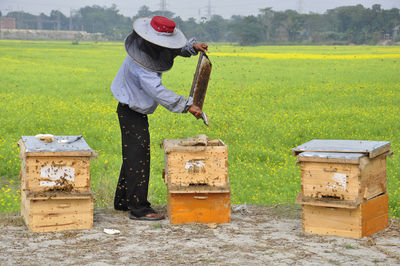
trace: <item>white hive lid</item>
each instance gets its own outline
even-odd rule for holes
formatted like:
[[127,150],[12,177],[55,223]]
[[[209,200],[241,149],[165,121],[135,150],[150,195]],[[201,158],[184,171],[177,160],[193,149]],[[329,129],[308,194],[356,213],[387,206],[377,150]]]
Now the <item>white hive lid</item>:
[[[86,142],[83,137],[77,140],[76,140],[79,136],[54,136],[55,140],[49,143],[40,140],[34,136],[22,136],[21,139],[25,148],[24,152],[27,153],[53,152],[58,152],[56,153],[63,152],[94,152],[89,146]],[[71,141],[75,140],[77,141],[70,143],[66,142]]]
[[[310,152],[317,153],[315,152],[332,153],[359,153],[367,155],[369,158],[373,158],[382,154],[386,152],[390,151],[390,142],[386,141],[376,141],[354,140],[333,140],[315,139],[294,148],[293,151],[293,155],[297,155],[303,152]],[[328,154],[328,156],[334,156],[329,154]],[[323,156],[327,156],[326,154]]]

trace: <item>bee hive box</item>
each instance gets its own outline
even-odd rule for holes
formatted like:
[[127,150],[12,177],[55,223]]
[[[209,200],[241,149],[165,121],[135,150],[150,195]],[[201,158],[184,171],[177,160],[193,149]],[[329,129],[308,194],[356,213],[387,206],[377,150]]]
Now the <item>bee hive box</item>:
[[229,187],[228,172],[228,150],[226,145],[220,140],[209,140],[205,146],[184,146],[180,145],[180,140],[164,140],[163,145],[165,153],[165,182],[169,188],[176,187],[188,187],[192,185],[201,185],[213,187]]
[[98,154],[90,148],[83,138],[81,138],[71,143],[65,143],[61,141],[73,141],[78,136],[56,136],[53,142],[47,143],[32,136],[23,136],[18,143],[20,147],[20,157],[22,161],[20,177],[21,177],[21,190],[27,190],[31,192],[60,191],[89,191],[90,187],[90,160]]
[[179,190],[168,190],[167,205],[168,216],[170,220],[171,224],[196,223],[229,223],[231,215],[230,191],[229,189],[221,190],[212,190],[205,188],[198,187],[190,190],[186,189]]
[[33,232],[46,232],[67,230],[88,229],[93,226],[93,208],[94,204],[92,192],[81,193],[46,192],[34,193],[22,189],[21,194],[21,214],[29,230]]
[[368,141],[323,140],[313,140],[294,149],[294,154],[298,156],[298,162],[301,167],[301,194],[298,203],[312,202],[313,201],[323,203],[322,198],[326,201],[330,199],[335,201],[340,200],[350,203],[355,207],[363,201],[370,199],[387,191],[386,176],[386,157],[391,154],[390,149],[390,142]]
[[388,227],[388,196],[386,193],[375,198],[365,201],[353,209],[346,208],[303,205],[303,231],[306,232],[327,235],[332,235],[353,238],[360,238],[372,235]]

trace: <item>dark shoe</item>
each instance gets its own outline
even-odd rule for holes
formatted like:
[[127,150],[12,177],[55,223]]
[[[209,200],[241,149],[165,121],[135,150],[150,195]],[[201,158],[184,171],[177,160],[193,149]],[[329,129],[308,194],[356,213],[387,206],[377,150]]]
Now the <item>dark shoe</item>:
[[165,215],[163,214],[158,213],[154,212],[147,213],[146,215],[142,216],[138,216],[134,215],[131,211],[129,218],[133,220],[153,221],[156,221],[165,219]]

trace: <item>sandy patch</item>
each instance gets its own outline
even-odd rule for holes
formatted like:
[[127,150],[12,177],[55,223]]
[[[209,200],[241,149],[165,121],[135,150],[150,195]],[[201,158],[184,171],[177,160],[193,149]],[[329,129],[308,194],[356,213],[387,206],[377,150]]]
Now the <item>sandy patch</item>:
[[[255,206],[251,205],[244,208],[233,207],[232,222],[212,228],[205,224],[170,225],[168,220],[157,222],[130,221],[127,212],[118,212],[111,210],[96,210],[94,216],[94,227],[89,230],[48,233],[31,233],[26,228],[18,215],[1,215],[0,265],[14,264],[31,265],[67,264],[88,265],[114,265],[139,264],[143,265],[178,264],[216,265],[247,264],[305,264],[309,265],[332,264],[371,265],[379,264],[388,265],[400,264],[400,222],[392,220],[388,229],[371,237],[367,237],[360,240],[336,237],[314,235],[302,232],[300,207],[294,205],[264,206]],[[103,232],[104,227],[122,231],[120,235],[108,235]]]

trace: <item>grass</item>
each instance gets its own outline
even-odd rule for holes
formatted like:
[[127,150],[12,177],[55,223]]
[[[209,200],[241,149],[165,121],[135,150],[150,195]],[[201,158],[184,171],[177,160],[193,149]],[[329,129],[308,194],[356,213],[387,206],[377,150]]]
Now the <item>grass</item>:
[[[166,189],[161,177],[163,165],[163,150],[158,146],[164,138],[183,138],[203,133],[212,138],[221,138],[229,146],[229,175],[232,192],[232,203],[275,204],[294,201],[300,189],[300,170],[291,152],[292,148],[313,139],[354,139],[391,141],[394,154],[387,162],[388,186],[390,201],[390,213],[392,217],[400,217],[400,122],[398,118],[400,111],[400,47],[340,46],[279,46],[245,47],[219,45],[210,47],[210,57],[213,63],[213,70],[204,108],[211,122],[209,129],[189,114],[173,114],[161,107],[149,117],[151,137],[152,161],[149,199],[154,204],[164,204],[166,199]],[[0,41],[0,187],[0,211],[6,212],[19,210],[18,177],[20,166],[19,151],[16,144],[20,136],[47,133],[58,135],[77,135],[82,134],[91,147],[99,152],[98,160],[92,162],[92,186],[96,196],[96,206],[101,207],[109,206],[112,202],[121,163],[119,127],[115,111],[117,103],[108,89],[125,56],[122,43],[81,43],[75,46],[68,42]],[[164,85],[179,94],[188,96],[198,58],[176,58],[174,68],[162,76]]]

